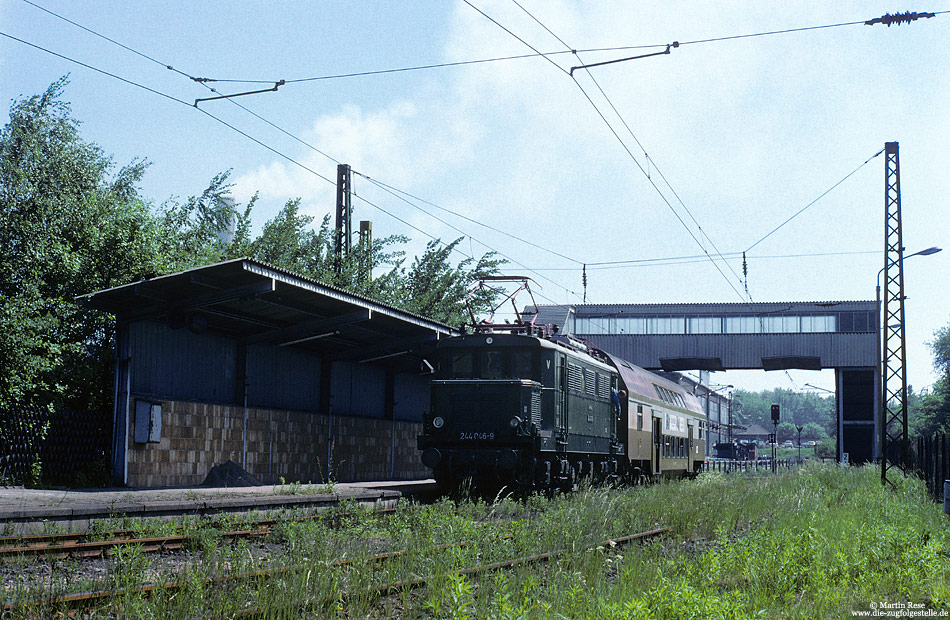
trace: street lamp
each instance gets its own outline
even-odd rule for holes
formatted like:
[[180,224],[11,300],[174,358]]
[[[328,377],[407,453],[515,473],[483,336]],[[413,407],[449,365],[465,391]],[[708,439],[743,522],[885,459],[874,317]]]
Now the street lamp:
[[[886,454],[887,442],[886,418],[885,413],[887,395],[882,388],[886,380],[885,375],[887,371],[883,357],[884,319],[881,310],[881,285],[880,281],[883,271],[887,269],[887,262],[885,258],[885,266],[879,270],[876,280],[876,300],[878,316],[877,325],[878,332],[876,341],[877,355],[876,363],[881,387],[880,393],[881,397],[877,414],[880,427],[879,435],[882,483],[886,483],[887,461],[888,455]],[[933,246],[906,256],[901,256],[901,260],[916,256],[926,256],[939,253],[943,249]],[[904,449],[902,446],[900,467],[907,466],[904,462]],[[907,443],[906,431],[905,427],[902,434],[902,445]],[[906,407],[904,413],[904,423],[906,427]],[[906,394],[901,394],[903,398],[906,406]],[[841,441],[839,437],[839,447]]]
[[[810,388],[828,393],[835,397],[834,406],[834,411],[837,412],[837,392],[813,384],[807,383],[803,385]],[[815,455],[817,455],[817,442],[814,448]],[[836,437],[836,443],[838,441]],[[837,436],[837,430],[836,433]]]
[[[727,401],[727,441],[731,444],[733,440],[732,435],[733,426],[732,421],[732,398],[726,395]],[[718,387],[719,390],[731,390],[735,387],[732,384]],[[721,418],[721,397],[724,396],[716,390],[712,391],[720,396],[719,404],[720,410],[720,420]]]

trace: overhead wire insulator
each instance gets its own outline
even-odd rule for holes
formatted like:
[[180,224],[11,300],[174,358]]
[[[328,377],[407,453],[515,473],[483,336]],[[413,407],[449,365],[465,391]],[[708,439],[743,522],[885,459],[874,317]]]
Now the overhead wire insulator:
[[872,19],[865,22],[865,25],[885,24],[889,27],[892,23],[898,25],[924,18],[932,18],[936,14],[923,12],[921,13],[907,11],[909,12],[892,14],[888,13],[881,17]]
[[586,303],[587,285],[587,281],[586,264],[584,264],[582,272],[583,294],[583,303]]

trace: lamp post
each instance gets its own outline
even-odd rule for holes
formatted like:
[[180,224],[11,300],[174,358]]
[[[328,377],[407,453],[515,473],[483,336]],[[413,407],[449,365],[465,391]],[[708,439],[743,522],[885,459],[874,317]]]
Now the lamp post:
[[[834,397],[834,411],[832,416],[836,415],[837,409],[837,394],[835,391],[812,384],[808,383],[804,383],[804,387],[812,388],[812,389],[821,391],[826,392],[830,394]],[[817,442],[814,451],[817,455]],[[836,436],[836,446],[839,440]],[[835,433],[837,436],[837,429]]]
[[[717,389],[713,389],[712,386],[707,386],[707,408],[710,408],[711,402],[711,397],[714,393],[717,397],[717,408],[720,432],[720,441],[721,439],[721,429],[722,425],[721,414],[722,394],[717,390],[733,389],[733,385],[717,385]],[[730,445],[732,444],[732,417],[731,398],[728,400],[727,429],[727,440]],[[733,461],[735,456],[734,450],[730,448]],[[708,419],[708,411],[707,416]]]
[[[876,300],[878,316],[876,345],[877,353],[876,367],[880,379],[881,395],[877,415],[880,426],[879,438],[880,446],[881,470],[882,484],[886,484],[887,480],[886,473],[888,468],[887,441],[887,422],[885,412],[887,405],[886,375],[887,369],[883,355],[884,321],[881,310],[881,275],[887,268],[887,261],[884,266],[880,269],[876,278]],[[903,425],[901,439],[901,453],[899,457],[899,463],[900,467],[906,467],[905,459],[907,438],[906,401],[906,394],[902,394],[903,404]],[[933,246],[906,256],[901,256],[901,263],[904,259],[916,256],[926,256],[939,253],[943,249]]]

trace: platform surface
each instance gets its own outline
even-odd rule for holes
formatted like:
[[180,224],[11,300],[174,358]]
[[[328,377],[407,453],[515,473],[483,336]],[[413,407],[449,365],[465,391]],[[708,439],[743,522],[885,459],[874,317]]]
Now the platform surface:
[[164,517],[181,514],[211,514],[219,512],[260,511],[287,509],[296,507],[327,508],[346,500],[353,500],[361,504],[393,504],[401,497],[434,487],[433,480],[338,483],[331,486],[319,485],[267,485],[247,487],[130,488],[84,489],[29,489],[21,487],[0,487],[0,526],[44,522],[60,522],[64,528],[78,528],[92,520],[119,516]]

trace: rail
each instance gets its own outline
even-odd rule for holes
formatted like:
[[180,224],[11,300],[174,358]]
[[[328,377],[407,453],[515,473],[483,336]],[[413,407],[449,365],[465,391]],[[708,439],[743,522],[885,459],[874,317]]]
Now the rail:
[[[175,528],[178,533],[164,536],[142,537],[140,533],[133,530],[114,530],[103,533],[111,538],[104,540],[90,540],[93,534],[81,532],[55,534],[0,537],[0,558],[23,556],[42,556],[46,558],[92,558],[106,556],[116,547],[123,545],[137,545],[145,553],[183,550],[188,545],[190,538],[188,526],[180,525]],[[274,527],[282,524],[321,520],[343,519],[358,513],[343,512],[341,513],[305,515],[290,519],[261,519],[243,523],[243,529],[221,532],[220,537],[225,540],[235,540],[265,536],[271,533]],[[397,512],[396,507],[373,510],[373,515],[385,515]]]
[[[163,591],[168,592],[195,585],[191,580],[145,584],[134,588],[85,592],[33,600],[12,600],[4,602],[2,609],[5,614],[26,610],[38,610],[42,607],[68,609],[70,617],[83,610],[101,604],[107,604],[114,599]],[[308,564],[230,574],[204,579],[204,585],[219,585],[264,578],[271,578],[296,572],[306,572],[312,570],[312,566]],[[566,553],[569,549],[560,549],[550,552],[517,558],[458,570],[454,574],[460,576],[471,576],[486,572],[533,563],[550,561]],[[381,597],[400,591],[425,587],[432,578],[415,577],[376,586],[370,592],[353,592],[350,596],[370,594],[375,597]],[[647,531],[586,545],[577,550],[585,551],[602,547],[611,547],[658,536],[670,530],[666,526]],[[331,566],[338,568],[367,563],[378,563],[405,555],[408,551],[392,551],[361,558],[348,558],[335,561]],[[289,603],[288,608],[301,609],[333,602],[321,597],[314,597],[306,600]],[[236,617],[257,617],[272,613],[273,609],[248,608],[239,612]],[[471,543],[463,542],[436,545],[429,550],[439,550],[467,546]],[[511,539],[514,535],[506,535],[502,539]]]

